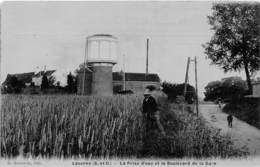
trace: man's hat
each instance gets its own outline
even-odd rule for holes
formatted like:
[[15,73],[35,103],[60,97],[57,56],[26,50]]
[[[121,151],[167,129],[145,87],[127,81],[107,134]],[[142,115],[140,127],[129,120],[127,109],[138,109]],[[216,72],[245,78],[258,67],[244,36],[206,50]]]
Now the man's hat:
[[145,89],[144,94],[145,95],[151,95],[151,91],[150,93],[149,89]]

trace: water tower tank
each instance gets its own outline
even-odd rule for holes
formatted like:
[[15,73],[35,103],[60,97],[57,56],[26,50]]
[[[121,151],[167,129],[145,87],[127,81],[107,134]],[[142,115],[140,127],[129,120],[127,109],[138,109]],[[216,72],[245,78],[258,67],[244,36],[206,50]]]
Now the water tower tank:
[[116,64],[117,60],[118,42],[117,38],[111,35],[101,34],[97,34],[99,35],[94,35],[87,38],[87,61],[89,66],[92,71],[92,75],[91,94],[96,95],[111,95],[113,94],[113,90],[112,69],[113,65]]

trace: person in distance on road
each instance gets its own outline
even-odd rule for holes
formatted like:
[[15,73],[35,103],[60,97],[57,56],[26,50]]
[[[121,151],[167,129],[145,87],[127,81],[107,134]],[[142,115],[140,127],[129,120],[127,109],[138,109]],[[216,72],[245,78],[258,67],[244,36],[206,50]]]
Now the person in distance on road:
[[233,118],[231,114],[230,113],[227,117],[228,125],[231,129],[232,128],[232,124]]
[[217,102],[220,109],[221,109],[222,102],[221,98],[218,98]]

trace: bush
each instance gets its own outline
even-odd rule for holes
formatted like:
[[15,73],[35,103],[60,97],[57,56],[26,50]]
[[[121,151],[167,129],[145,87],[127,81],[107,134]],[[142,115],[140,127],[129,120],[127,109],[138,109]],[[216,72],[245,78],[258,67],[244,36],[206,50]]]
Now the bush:
[[50,87],[49,82],[47,77],[48,76],[44,74],[42,77],[41,90],[43,90],[43,91],[49,88]]
[[247,92],[247,86],[246,81],[244,81],[239,77],[230,77],[228,78],[223,79],[220,81],[213,81],[209,83],[208,84],[205,88],[206,92],[204,93],[205,95],[205,101],[215,101],[219,98],[223,99],[226,101],[234,100],[236,101],[239,99],[243,98],[243,97]]
[[[184,92],[184,88],[185,86],[184,82],[183,84],[174,84],[167,82],[163,82],[162,86],[163,90],[164,93],[167,94],[169,100],[172,101],[176,101],[177,96],[183,96]],[[187,92],[185,98],[185,99],[189,104],[193,103],[193,98],[194,100],[196,96],[195,95],[195,88],[188,84],[187,85]]]
[[260,120],[259,116],[259,112],[257,108],[259,104],[258,105],[257,99],[250,99],[245,98],[237,101],[232,101],[224,106],[223,111],[229,114],[231,114],[240,119],[260,129],[260,123],[259,125]]
[[6,80],[4,84],[2,85],[1,89],[1,93],[5,94],[10,93],[14,93],[16,94],[21,93],[22,89],[23,88],[25,87],[25,83],[21,82],[23,81],[18,80],[16,76],[10,75],[8,75]]

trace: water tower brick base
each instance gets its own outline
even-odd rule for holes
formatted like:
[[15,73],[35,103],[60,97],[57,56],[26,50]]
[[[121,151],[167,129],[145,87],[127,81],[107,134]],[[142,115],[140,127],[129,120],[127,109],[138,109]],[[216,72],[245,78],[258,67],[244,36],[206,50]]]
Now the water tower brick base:
[[113,95],[113,85],[112,70],[112,66],[93,65],[92,69],[93,73],[92,78],[92,89],[91,94],[94,95],[103,95],[101,96],[108,95]]

